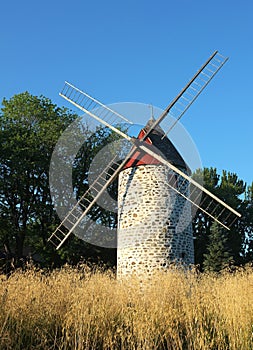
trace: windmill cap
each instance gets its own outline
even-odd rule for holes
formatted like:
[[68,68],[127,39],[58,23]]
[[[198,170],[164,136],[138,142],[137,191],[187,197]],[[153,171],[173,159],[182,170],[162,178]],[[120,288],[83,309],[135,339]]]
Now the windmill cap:
[[[162,128],[158,125],[149,133],[148,137],[150,140],[153,146],[155,146],[163,155],[168,161],[174,165],[184,169],[188,172],[191,170],[189,168],[182,157],[176,148],[167,136],[163,137],[165,133]],[[151,117],[148,121],[146,125],[143,129],[143,130],[146,134],[152,127],[155,121],[154,117]]]
[[[167,137],[161,138],[164,136],[164,132],[158,124],[153,130],[153,126],[155,119],[151,117],[144,128],[142,128],[137,137],[136,142],[144,137],[150,129],[152,129],[145,141],[147,148],[151,147],[151,151],[155,151],[173,165],[180,168],[181,170],[185,170],[189,174],[191,173],[190,168],[186,164],[182,157],[173,144]],[[149,154],[141,150],[137,150],[133,155],[127,162],[123,169],[137,167],[141,165],[158,165],[162,163],[160,161]]]

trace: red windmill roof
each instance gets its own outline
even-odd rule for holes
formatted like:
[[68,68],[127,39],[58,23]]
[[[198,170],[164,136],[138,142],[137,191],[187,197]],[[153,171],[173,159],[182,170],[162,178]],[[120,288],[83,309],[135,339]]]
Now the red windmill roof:
[[[172,142],[169,140],[167,136],[161,139],[164,134],[162,129],[159,125],[151,131],[149,135],[145,141],[149,144],[151,144],[162,153],[163,156],[171,163],[176,166],[189,170],[187,166],[182,157],[176,149]],[[131,159],[125,165],[124,169],[131,167],[135,167],[140,165],[155,164],[162,164],[156,159],[143,151],[139,150],[134,153]],[[146,126],[141,130],[137,138],[141,140],[152,126],[155,120],[152,117],[148,122]]]

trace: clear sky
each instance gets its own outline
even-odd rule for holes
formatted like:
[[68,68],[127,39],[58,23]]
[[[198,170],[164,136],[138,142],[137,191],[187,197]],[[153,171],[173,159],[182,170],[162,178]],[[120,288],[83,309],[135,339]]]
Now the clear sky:
[[0,43],[1,47],[0,66],[0,99],[11,97],[15,94],[27,91],[35,95],[44,95],[60,106],[72,107],[57,95],[66,79],[104,103],[133,102],[147,103],[164,109],[198,69],[217,48],[224,56],[229,56],[229,60],[184,116],[182,123],[193,139],[199,151],[203,165],[217,167],[219,172],[223,169],[237,173],[239,177],[249,184],[253,179],[253,164],[252,160],[253,140],[252,86],[253,70],[253,2],[249,0],[214,0],[210,2],[198,0],[173,1],[169,0],[127,0],[123,1],[109,0],[71,0],[18,1],[10,0],[1,2],[0,25]]

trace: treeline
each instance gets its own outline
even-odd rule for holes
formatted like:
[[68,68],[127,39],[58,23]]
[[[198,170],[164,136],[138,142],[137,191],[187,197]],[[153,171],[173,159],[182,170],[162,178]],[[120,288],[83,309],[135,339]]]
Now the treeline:
[[[0,141],[1,145],[0,162],[0,256],[1,266],[7,273],[10,269],[23,265],[30,259],[42,266],[53,267],[61,266],[65,263],[76,264],[81,260],[89,261],[93,263],[104,263],[111,267],[116,265],[116,250],[94,246],[84,242],[73,235],[60,251],[56,251],[52,245],[47,243],[47,239],[60,222],[51,200],[49,181],[49,171],[51,156],[59,138],[67,127],[79,118],[67,108],[61,108],[52,103],[49,99],[43,96],[37,97],[26,92],[13,96],[10,100],[3,99],[0,115]],[[195,241],[195,261],[201,270],[205,269],[217,271],[225,267],[242,265],[253,261],[253,185],[248,186],[234,174],[224,171],[220,176],[214,167],[198,172],[195,176],[203,176],[205,187],[236,209],[242,214],[242,218],[235,223],[231,231],[227,231],[199,212],[195,216],[193,224]],[[83,143],[73,163],[72,183],[74,192],[78,198],[88,187],[88,173],[91,162],[97,152],[116,138],[115,134],[104,128],[97,127],[96,131],[90,129],[89,125],[80,124],[82,131]],[[97,206],[91,212],[92,217],[104,225],[115,229],[117,224],[116,214]],[[117,185],[115,182],[110,189],[112,196],[117,197]],[[75,134],[72,141],[75,142]]]
[[[193,222],[193,226],[195,239],[195,261],[199,266],[201,270],[218,271],[226,267],[241,266],[253,262],[253,188],[252,184],[247,186],[245,182],[238,178],[236,174],[223,170],[220,176],[215,168],[205,168],[201,171],[204,181],[205,187],[226,203],[243,215],[233,225],[230,231],[224,228],[199,211],[195,217]],[[199,175],[198,172],[193,175],[198,179]]]

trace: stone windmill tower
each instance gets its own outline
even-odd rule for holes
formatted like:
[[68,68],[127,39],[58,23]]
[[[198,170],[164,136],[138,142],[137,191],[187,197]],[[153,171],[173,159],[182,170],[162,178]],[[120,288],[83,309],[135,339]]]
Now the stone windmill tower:
[[[173,171],[155,158],[144,152],[136,152],[125,165],[119,175],[118,206],[118,229],[117,272],[118,276],[139,273],[150,274],[153,270],[167,268],[173,262],[189,265],[194,263],[194,254],[192,228],[191,207],[190,202],[173,190],[182,186],[182,179]],[[158,126],[150,132],[146,142],[152,145],[172,164],[189,176],[190,171],[183,159],[170,140],[166,137],[162,138],[164,131]],[[138,135],[139,140],[151,129],[155,121],[151,118]],[[181,189],[188,198],[189,195],[189,183],[184,183]]]
[[[191,223],[191,206],[195,206],[205,215],[218,222],[224,227],[229,229],[235,220],[241,215],[190,177],[190,172],[184,161],[167,136],[170,131],[216,74],[225,63],[227,59],[215,51],[189,82],[156,120],[151,119],[141,131],[137,138],[131,137],[125,129],[127,125],[133,124],[126,118],[74,86],[66,82],[60,95],[90,116],[121,136],[131,144],[131,148],[127,155],[119,161],[117,156],[108,159],[107,165],[72,208],[68,211],[61,223],[48,239],[59,249],[72,232],[76,231],[82,221],[89,217],[91,209],[115,178],[119,176],[118,221],[118,276],[139,272],[150,273],[155,269],[165,268],[172,262],[180,262],[186,264],[193,264],[193,243]],[[171,116],[175,119],[166,132],[160,127],[161,123]]]

